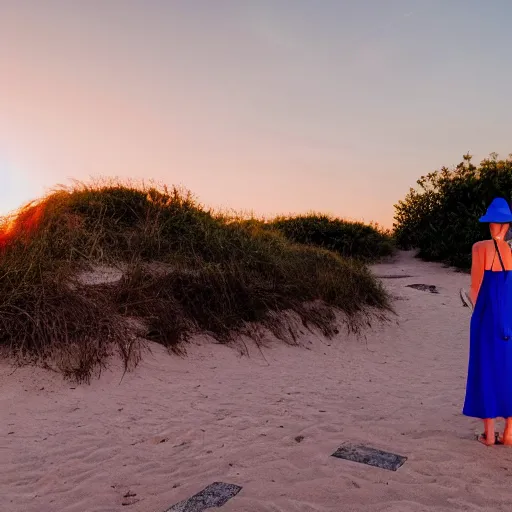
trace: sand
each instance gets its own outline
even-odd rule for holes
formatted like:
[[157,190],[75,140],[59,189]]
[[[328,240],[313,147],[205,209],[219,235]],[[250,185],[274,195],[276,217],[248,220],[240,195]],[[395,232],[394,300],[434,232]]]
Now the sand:
[[[512,499],[512,450],[505,447],[487,448],[473,440],[480,423],[462,416],[468,347],[469,309],[462,307],[458,289],[469,284],[468,276],[440,266],[416,261],[410,253],[401,253],[395,262],[377,265],[374,270],[383,280],[395,298],[397,317],[388,324],[374,326],[363,340],[342,333],[331,342],[314,335],[305,336],[302,348],[274,343],[261,354],[252,347],[249,358],[230,348],[199,340],[190,346],[187,358],[172,357],[156,344],[135,371],[126,375],[120,384],[121,369],[114,367],[89,385],[75,386],[53,374],[31,368],[14,369],[0,364],[0,511],[5,512],[161,512],[217,481],[241,485],[242,491],[221,508],[227,512],[329,512],[490,511],[510,511]],[[409,457],[403,466],[395,472],[341,460],[329,456],[346,441],[360,443]],[[436,285],[438,294],[411,288],[410,284]]]

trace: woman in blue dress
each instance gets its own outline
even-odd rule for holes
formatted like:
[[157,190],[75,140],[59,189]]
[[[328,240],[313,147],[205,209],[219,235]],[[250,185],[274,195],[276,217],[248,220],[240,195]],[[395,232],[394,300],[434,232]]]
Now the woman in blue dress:
[[[464,415],[482,419],[484,423],[484,433],[479,437],[480,441],[487,445],[501,444],[512,445],[512,253],[505,237],[512,221],[512,212],[507,202],[501,198],[496,198],[491,204],[480,222],[489,223],[491,239],[476,243],[472,250],[472,262],[470,298],[475,307],[471,319],[469,361],[465,401],[463,411]],[[506,418],[505,430],[501,439],[495,432],[495,418]]]

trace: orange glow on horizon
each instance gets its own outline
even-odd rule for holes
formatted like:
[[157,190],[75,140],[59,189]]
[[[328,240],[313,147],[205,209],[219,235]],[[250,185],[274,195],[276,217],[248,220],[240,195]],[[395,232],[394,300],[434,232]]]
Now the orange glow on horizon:
[[40,224],[46,205],[45,201],[38,203],[31,203],[21,208],[11,216],[5,219],[3,224],[0,228],[0,248],[4,248],[11,244],[14,240],[27,240],[33,233]]

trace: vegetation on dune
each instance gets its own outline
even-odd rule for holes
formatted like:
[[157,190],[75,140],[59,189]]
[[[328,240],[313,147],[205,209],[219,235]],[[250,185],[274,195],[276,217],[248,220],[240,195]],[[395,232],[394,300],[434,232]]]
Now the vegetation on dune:
[[468,153],[454,169],[444,167],[438,171],[422,176],[417,182],[418,187],[410,190],[406,197],[395,206],[395,236],[398,246],[405,249],[419,248],[418,256],[424,259],[434,261],[442,261],[462,269],[469,269],[471,262],[471,249],[473,244],[488,237],[488,226],[477,221],[495,197],[504,197],[509,201],[512,196],[512,155],[505,159],[499,159],[497,154],[492,154],[477,166],[473,165],[471,157]]
[[269,224],[273,228],[279,230],[285,237],[294,242],[323,248],[337,253],[346,258],[354,258],[366,262],[375,262],[394,253],[394,243],[391,233],[384,230],[374,223],[369,225],[359,222],[352,222],[339,219],[320,214],[310,214],[291,217],[278,217]]
[[[110,184],[57,191],[39,202],[26,206],[13,219],[4,219],[0,227],[0,346],[5,355],[21,362],[39,363],[78,380],[88,380],[95,369],[101,369],[114,351],[120,353],[128,370],[141,358],[141,340],[150,339],[179,352],[192,333],[205,332],[222,342],[229,342],[235,335],[245,334],[257,339],[263,326],[284,341],[293,342],[301,328],[286,313],[298,314],[304,326],[319,329],[329,337],[337,331],[336,311],[344,311],[348,328],[355,331],[368,322],[374,311],[389,309],[388,296],[363,263],[346,259],[326,250],[292,243],[277,232],[265,228],[259,223],[244,222],[215,215],[201,207],[188,193],[176,190]],[[116,265],[120,270],[121,279],[93,284],[81,278],[83,271],[94,270],[99,264]]]

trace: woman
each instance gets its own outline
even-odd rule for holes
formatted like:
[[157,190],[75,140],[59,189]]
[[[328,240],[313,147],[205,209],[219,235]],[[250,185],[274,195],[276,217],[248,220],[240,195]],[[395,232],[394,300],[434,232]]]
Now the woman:
[[[471,318],[468,374],[463,415],[479,418],[484,421],[484,432],[478,439],[488,446],[498,443],[512,446],[512,253],[505,237],[512,221],[512,212],[505,199],[497,198],[491,204],[480,222],[489,223],[491,239],[476,243],[472,250],[471,286],[469,297],[475,308]],[[506,419],[506,424],[502,439],[495,434],[495,420],[498,416]]]

